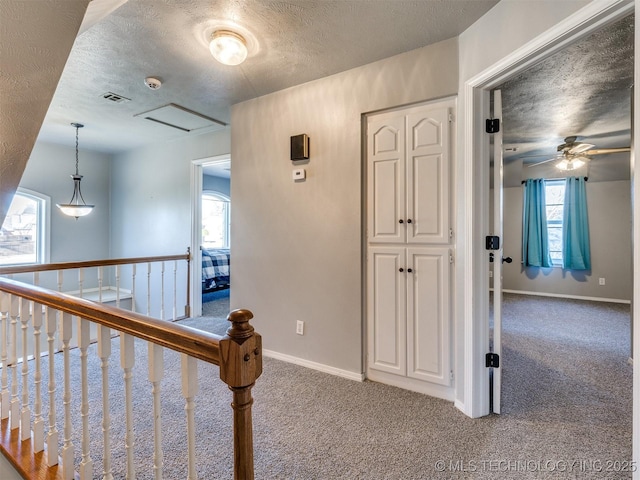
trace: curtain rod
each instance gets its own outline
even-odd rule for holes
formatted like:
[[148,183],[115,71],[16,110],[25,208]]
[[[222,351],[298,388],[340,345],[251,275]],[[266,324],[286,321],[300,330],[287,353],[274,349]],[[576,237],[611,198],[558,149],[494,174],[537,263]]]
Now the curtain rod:
[[[560,178],[556,178],[544,179],[547,180],[562,180],[568,178],[566,177],[562,177]],[[584,178],[585,181],[588,181],[588,177],[586,175]],[[526,180],[522,180],[521,183],[521,184],[525,184],[526,182]]]

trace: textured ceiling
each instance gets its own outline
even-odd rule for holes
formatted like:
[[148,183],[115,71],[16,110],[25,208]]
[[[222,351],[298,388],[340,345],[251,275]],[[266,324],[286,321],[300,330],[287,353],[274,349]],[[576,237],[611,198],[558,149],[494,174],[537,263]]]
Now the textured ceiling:
[[89,0],[69,0],[62,2],[55,0],[26,1],[22,0],[0,0],[0,7],[0,181],[0,225],[2,223],[31,152],[43,120],[86,10]]
[[[552,157],[557,153],[556,148],[568,136],[578,136],[578,141],[594,144],[596,148],[610,148],[630,145],[631,112],[630,107],[634,60],[634,16],[629,16],[573,44],[506,82],[501,87],[503,98],[504,145],[506,149],[517,148],[516,152],[505,151],[505,165],[513,162],[534,163]],[[605,170],[604,162],[626,170],[625,175],[629,175],[628,154],[611,154],[591,157],[591,171]]]
[[[232,104],[336,73],[456,36],[496,4],[498,0],[325,0],[321,1],[299,0],[129,0],[108,16],[82,32],[76,40],[40,134],[42,140],[72,145],[75,134],[70,122],[85,123],[80,139],[81,147],[110,152],[122,151],[153,142],[189,134],[147,121],[135,115],[170,103],[174,103],[228,123]],[[215,26],[231,26],[249,37],[251,50],[248,60],[238,67],[223,66],[214,61],[208,50],[206,37]],[[147,76],[158,77],[163,83],[161,89],[152,91],[142,83]],[[112,92],[131,100],[117,103],[102,99],[102,94]],[[117,4],[123,0],[109,0]]]

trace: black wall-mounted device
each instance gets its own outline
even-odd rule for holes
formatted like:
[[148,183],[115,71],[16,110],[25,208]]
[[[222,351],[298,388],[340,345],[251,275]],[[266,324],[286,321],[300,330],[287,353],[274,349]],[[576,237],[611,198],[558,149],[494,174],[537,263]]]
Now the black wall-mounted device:
[[291,161],[300,160],[305,160],[309,159],[309,137],[305,134],[301,134],[299,135],[291,136]]

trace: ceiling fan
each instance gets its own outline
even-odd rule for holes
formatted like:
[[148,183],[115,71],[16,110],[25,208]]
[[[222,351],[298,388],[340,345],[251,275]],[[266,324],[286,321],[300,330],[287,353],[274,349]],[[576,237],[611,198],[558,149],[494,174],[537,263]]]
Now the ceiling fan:
[[625,152],[630,152],[630,147],[607,148],[599,149],[594,149],[595,145],[577,141],[577,136],[569,136],[564,139],[564,143],[557,146],[558,154],[554,157],[527,165],[527,167],[532,167],[553,161],[557,161],[556,167],[562,170],[573,170],[581,167],[594,155],[598,155]]

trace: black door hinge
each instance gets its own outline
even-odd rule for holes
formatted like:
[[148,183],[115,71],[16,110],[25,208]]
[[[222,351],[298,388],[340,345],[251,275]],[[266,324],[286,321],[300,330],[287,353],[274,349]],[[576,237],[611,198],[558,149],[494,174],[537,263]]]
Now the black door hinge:
[[486,236],[486,241],[485,246],[486,250],[499,250],[500,246],[500,240],[499,236]]
[[496,133],[500,131],[500,119],[486,119],[486,133]]
[[499,357],[499,355],[495,353],[487,353],[486,356],[486,367],[490,367],[497,368],[500,366]]

